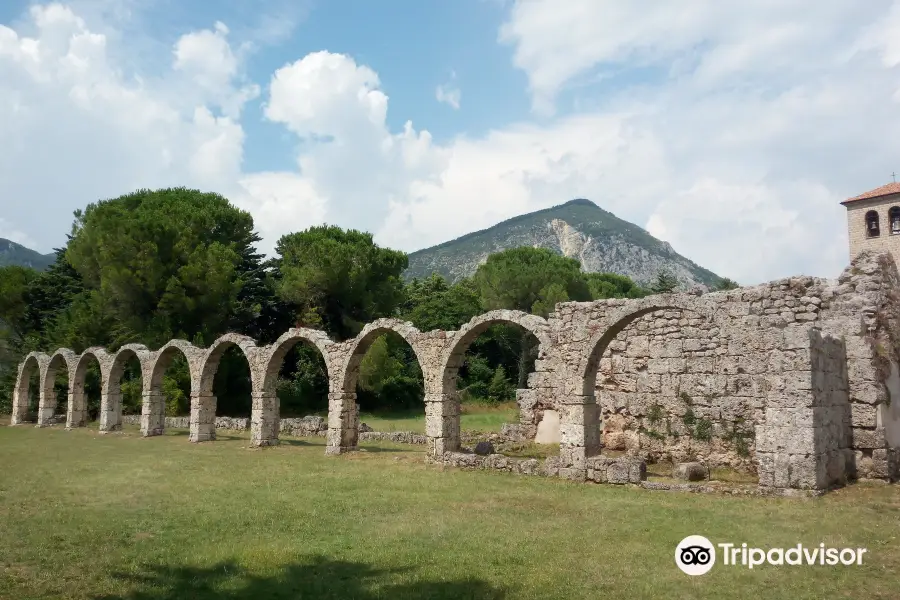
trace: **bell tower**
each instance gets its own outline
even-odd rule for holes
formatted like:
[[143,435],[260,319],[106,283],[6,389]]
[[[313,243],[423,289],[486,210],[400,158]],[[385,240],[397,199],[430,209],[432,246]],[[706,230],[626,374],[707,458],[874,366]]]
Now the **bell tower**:
[[841,202],[847,209],[850,260],[863,250],[871,250],[879,252],[891,252],[900,270],[900,183],[894,182]]

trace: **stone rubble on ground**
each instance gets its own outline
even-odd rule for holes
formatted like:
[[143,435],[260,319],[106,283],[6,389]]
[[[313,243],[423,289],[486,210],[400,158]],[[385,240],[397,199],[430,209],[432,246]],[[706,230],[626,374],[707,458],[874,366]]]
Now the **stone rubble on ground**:
[[707,480],[710,478],[710,472],[708,467],[698,462],[686,462],[684,463],[676,463],[673,468],[672,478],[692,482]]

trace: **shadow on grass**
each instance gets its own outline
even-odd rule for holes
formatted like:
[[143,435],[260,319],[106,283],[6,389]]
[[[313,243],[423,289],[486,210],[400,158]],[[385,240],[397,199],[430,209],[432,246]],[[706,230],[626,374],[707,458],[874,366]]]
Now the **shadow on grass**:
[[425,446],[418,446],[411,447],[407,445],[402,445],[398,443],[396,446],[388,447],[384,447],[361,445],[357,447],[357,452],[370,453],[425,453]]
[[[181,436],[189,436],[191,430],[187,429],[183,429],[167,428],[163,430],[163,435],[180,437]],[[149,437],[154,437],[153,435]]]
[[373,420],[424,420],[425,416],[424,406],[414,408],[398,410],[371,412],[363,412],[359,414],[359,420],[362,421],[366,418]]
[[418,447],[411,447],[404,445],[400,445],[399,442],[396,446],[388,447],[362,446],[358,446],[354,453],[361,454],[370,454],[387,453],[391,454],[404,453],[425,453],[424,446]]
[[134,588],[123,595],[95,595],[94,600],[202,600],[206,599],[237,600],[299,599],[303,598],[372,600],[384,598],[399,599],[503,599],[506,591],[481,580],[435,581],[416,581],[411,583],[393,584],[384,581],[388,576],[411,572],[411,568],[377,569],[368,564],[329,560],[323,557],[309,557],[307,560],[286,566],[279,575],[261,576],[248,573],[234,562],[223,562],[210,567],[147,566],[142,574],[113,574],[115,580]]
[[279,445],[295,446],[304,447],[320,447],[324,448],[325,445],[324,438],[322,438],[322,442],[318,443],[304,439],[280,437],[279,440]]
[[216,441],[228,441],[249,440],[249,436],[232,433],[221,433],[225,430],[220,430],[216,432]]
[[[424,446],[410,447],[397,443],[396,447],[386,447],[374,446],[360,444],[357,448],[356,452],[367,452],[375,453],[424,452]],[[303,447],[315,447],[324,448],[326,444],[324,438],[311,438],[302,439],[294,438],[279,438],[279,445],[283,445]]]
[[[278,447],[277,445],[297,446],[306,447],[325,447],[324,437],[321,443],[317,443],[312,441],[294,438],[288,438],[280,437],[276,446],[263,446],[262,448]],[[217,441],[242,441],[249,442],[250,438],[247,434],[242,435],[237,433],[222,433],[222,430],[217,431],[215,440],[202,443],[214,443]],[[181,429],[167,429],[165,435],[176,436],[188,436],[190,431]]]

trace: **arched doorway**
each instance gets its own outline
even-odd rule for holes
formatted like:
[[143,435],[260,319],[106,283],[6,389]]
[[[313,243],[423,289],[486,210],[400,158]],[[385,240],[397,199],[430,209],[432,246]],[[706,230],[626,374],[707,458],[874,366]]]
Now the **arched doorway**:
[[597,409],[585,412],[599,432],[598,449],[609,455],[625,454],[645,460],[649,464],[668,465],[668,474],[672,463],[700,461],[712,467],[724,467],[747,471],[754,470],[751,454],[755,435],[752,427],[754,406],[764,406],[765,396],[742,371],[740,356],[728,356],[728,343],[721,338],[722,331],[700,304],[647,301],[621,310],[610,316],[611,325],[589,342],[582,391],[584,399],[597,403]]
[[88,349],[79,356],[75,366],[67,415],[67,428],[87,426],[88,422],[98,419],[101,411],[102,393],[104,375],[99,354],[106,358],[105,350],[97,349]]
[[333,343],[323,331],[294,327],[281,336],[269,348],[270,353],[263,363],[265,369],[262,375],[261,390],[262,396],[276,403],[278,408],[278,434],[303,436],[326,431],[329,404],[330,376],[326,357],[329,346]]
[[43,427],[50,426],[64,421],[69,399],[70,365],[76,360],[73,351],[60,349],[51,355],[43,374],[40,399],[37,418],[37,427]]
[[191,358],[195,358],[203,352],[184,340],[173,340],[166,344],[156,352],[150,371],[149,381],[144,381],[141,420],[141,432],[143,436],[162,435],[165,431],[165,416],[181,416],[190,408],[190,394],[193,387],[193,376],[190,363]]
[[352,342],[346,361],[337,377],[329,403],[329,426],[326,452],[333,454],[342,453],[356,448],[358,442],[359,410],[363,410],[369,426],[376,430],[391,431],[398,425],[429,436],[428,409],[425,380],[427,375],[423,371],[427,350],[420,338],[422,334],[412,324],[396,319],[380,319],[368,325]]
[[[252,420],[254,410],[253,387],[253,375],[250,365],[258,350],[253,339],[246,336],[235,334],[226,334],[215,341],[206,351],[200,367],[198,393],[191,398],[190,439],[193,443],[216,440],[216,416],[241,417]],[[260,427],[267,429],[272,427],[268,422],[263,424],[257,423],[255,432],[251,432],[251,436],[258,433]],[[223,395],[221,408],[217,392]],[[276,434],[271,443],[277,443]],[[273,418],[277,419],[277,411]]]
[[12,425],[37,422],[40,395],[41,369],[41,363],[36,353],[31,353],[24,359],[18,375],[14,393],[11,420]]
[[146,346],[135,344],[128,344],[118,350],[112,361],[103,399],[101,403],[99,418],[101,432],[121,431],[123,423],[123,416],[138,416],[142,414],[145,382],[143,381],[144,363],[150,359],[150,354]]
[[[536,430],[544,415],[544,408],[530,383],[535,361],[549,348],[548,325],[543,318],[519,311],[499,310],[479,315],[464,325],[454,337],[449,347],[443,352],[438,373],[440,378],[439,385],[445,405],[446,416],[452,423],[446,428],[451,440],[447,445],[447,451],[458,448],[459,439],[453,439],[452,435],[462,430],[464,403],[476,394],[467,394],[471,379],[471,371],[473,364],[479,369],[479,359],[472,360],[469,350],[504,344],[503,337],[508,336],[513,343],[507,344],[507,354],[511,355],[511,363],[505,367],[500,364],[494,365],[492,378],[500,379],[505,373],[505,368],[515,372],[514,384],[508,378],[501,393],[509,394],[513,385],[516,405],[509,416],[525,427],[525,436],[533,438]],[[558,430],[550,444],[558,443]],[[489,386],[483,386],[485,393],[489,391]]]

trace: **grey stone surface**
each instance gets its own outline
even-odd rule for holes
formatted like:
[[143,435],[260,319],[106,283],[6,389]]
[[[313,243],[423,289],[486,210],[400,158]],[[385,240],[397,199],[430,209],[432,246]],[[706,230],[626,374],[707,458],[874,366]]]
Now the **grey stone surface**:
[[502,424],[499,435],[504,441],[511,442],[525,442],[533,439],[536,432],[534,425],[528,424]]
[[474,453],[481,456],[485,456],[493,454],[495,450],[493,444],[489,441],[479,441],[476,445],[474,449]]
[[429,439],[426,435],[409,432],[379,432],[371,431],[369,432],[361,432],[359,436],[360,441],[387,441],[391,442],[418,445],[425,445],[429,443]]
[[[66,427],[81,427],[86,421],[84,379],[88,364],[99,363],[102,380],[100,430],[113,432],[123,424],[120,383],[125,361],[134,357],[141,363],[144,388],[140,423],[143,436],[158,435],[172,424],[165,416],[161,377],[176,355],[186,358],[191,376],[191,415],[187,421],[191,442],[214,441],[217,429],[244,427],[245,420],[217,420],[212,384],[223,352],[237,346],[249,362],[252,385],[252,412],[248,425],[253,446],[276,445],[281,430],[326,437],[326,453],[335,455],[355,450],[359,439],[424,439],[430,454],[457,456],[462,442],[456,378],[466,351],[475,338],[495,323],[514,323],[533,334],[540,343],[534,372],[528,376],[527,388],[516,392],[521,422],[501,435],[510,440],[533,434],[548,415],[558,416],[559,456],[524,469],[577,481],[640,482],[642,465],[655,460],[700,461],[709,466],[728,466],[755,471],[764,489],[823,490],[857,477],[896,480],[900,461],[883,419],[892,412],[880,410],[889,400],[886,382],[894,365],[900,364],[900,277],[890,254],[860,253],[837,280],[793,277],[731,291],[662,294],[645,298],[560,303],[547,319],[516,311],[498,310],[476,317],[457,331],[420,332],[411,323],[385,318],[369,324],[353,339],[337,343],[320,331],[292,328],[271,345],[261,347],[248,337],[226,333],[205,349],[174,339],[153,352],[141,345],[128,345],[113,353],[94,347],[78,355],[68,349],[28,354],[19,366],[11,424],[26,423],[33,413],[38,426],[50,425],[57,410],[52,381],[61,369],[69,374]],[[361,432],[355,390],[363,355],[377,337],[391,330],[409,342],[422,368],[425,386],[425,434]],[[275,388],[280,365],[291,346],[304,342],[322,352],[329,377],[328,418],[303,424],[281,419]],[[490,456],[478,459],[493,469],[510,470],[521,462]],[[623,462],[597,463],[601,446],[626,453]],[[28,406],[30,375],[38,377],[38,407]],[[457,462],[476,461],[464,452]]]
[[324,436],[327,430],[327,421],[323,417],[317,416],[307,416],[300,418],[281,419],[279,429],[281,433],[298,437],[319,436]]
[[708,467],[698,462],[686,462],[682,463],[676,463],[673,468],[672,478],[693,482],[707,480],[710,478],[710,472]]

